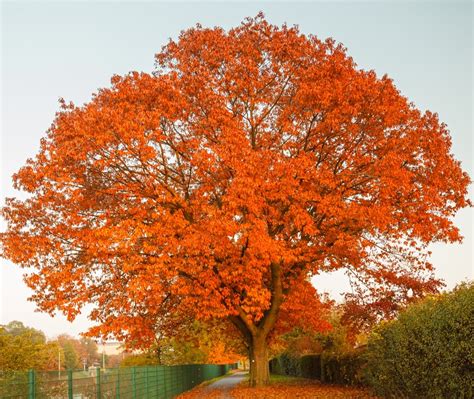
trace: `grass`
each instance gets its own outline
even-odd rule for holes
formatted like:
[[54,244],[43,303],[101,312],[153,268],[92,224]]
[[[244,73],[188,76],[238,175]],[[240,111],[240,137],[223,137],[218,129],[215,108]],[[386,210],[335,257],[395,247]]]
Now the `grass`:
[[286,375],[271,374],[270,377],[270,385],[278,384],[280,383],[293,385],[291,384],[308,383],[315,383],[315,380],[312,380],[301,377],[288,376]]

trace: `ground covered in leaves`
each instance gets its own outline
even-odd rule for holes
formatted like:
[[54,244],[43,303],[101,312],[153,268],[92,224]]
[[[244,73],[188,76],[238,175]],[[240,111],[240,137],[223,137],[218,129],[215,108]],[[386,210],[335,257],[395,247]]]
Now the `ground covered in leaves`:
[[292,377],[272,376],[271,382],[269,386],[261,388],[249,388],[246,381],[236,387],[226,391],[212,389],[212,386],[200,386],[179,396],[178,399],[239,399],[289,399],[287,398],[310,399],[376,399],[377,397],[373,395],[366,389],[322,384],[318,381]]

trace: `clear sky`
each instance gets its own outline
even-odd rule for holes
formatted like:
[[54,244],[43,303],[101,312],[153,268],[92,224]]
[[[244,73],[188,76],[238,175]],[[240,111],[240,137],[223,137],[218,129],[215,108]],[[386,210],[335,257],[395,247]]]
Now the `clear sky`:
[[[237,25],[247,16],[255,16],[261,9],[272,24],[298,24],[302,32],[315,34],[321,38],[331,37],[343,43],[361,68],[375,70],[379,75],[388,74],[402,92],[422,110],[429,109],[438,112],[441,120],[450,126],[453,142],[453,152],[468,172],[473,177],[473,105],[472,101],[473,41],[473,7],[471,1],[461,2],[300,2],[173,2],[39,2],[3,1],[1,7],[1,204],[6,196],[18,196],[11,186],[11,175],[22,166],[28,157],[33,157],[58,108],[59,96],[79,104],[86,102],[99,87],[107,86],[112,74],[124,74],[133,70],[151,72],[154,66],[154,55],[169,38],[176,38],[180,31],[200,22],[204,26],[221,26],[228,28]],[[16,319],[41,330],[51,337],[63,332],[76,335],[90,325],[84,315],[71,324],[62,317],[52,317],[34,312],[35,305],[26,301],[31,292],[24,285],[20,268],[4,260],[0,268],[0,325]],[[432,260],[438,276],[446,281],[448,289],[461,281],[473,278],[473,209],[460,211],[456,221],[466,239],[462,245],[434,244]],[[315,277],[314,282],[319,290],[328,292],[335,298],[348,286],[342,274]]]

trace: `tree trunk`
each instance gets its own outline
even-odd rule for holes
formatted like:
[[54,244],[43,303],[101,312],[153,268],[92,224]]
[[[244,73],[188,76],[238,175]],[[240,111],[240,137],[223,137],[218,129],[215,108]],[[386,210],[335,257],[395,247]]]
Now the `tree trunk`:
[[280,263],[272,262],[270,266],[271,274],[271,291],[272,295],[270,307],[264,313],[263,317],[255,324],[249,315],[241,308],[237,307],[238,315],[233,315],[229,316],[230,320],[241,333],[249,352],[250,368],[250,386],[255,387],[260,387],[268,384],[270,376],[268,358],[269,353],[267,339],[277,320],[280,308],[283,301],[283,292],[281,271],[281,267]]
[[260,387],[269,384],[269,378],[268,347],[265,337],[263,338],[259,337],[254,339],[249,349],[250,367],[250,386],[255,387]]

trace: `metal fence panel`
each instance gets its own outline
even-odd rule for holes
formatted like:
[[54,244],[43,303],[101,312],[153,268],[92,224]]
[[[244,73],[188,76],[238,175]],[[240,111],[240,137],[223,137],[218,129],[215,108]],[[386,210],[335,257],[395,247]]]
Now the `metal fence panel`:
[[0,399],[170,399],[179,394],[190,389],[204,381],[226,374],[229,370],[237,368],[237,364],[221,365],[212,365],[195,364],[191,365],[165,366],[151,366],[105,369],[93,369],[89,371],[37,371],[31,370],[27,372],[0,372]]

